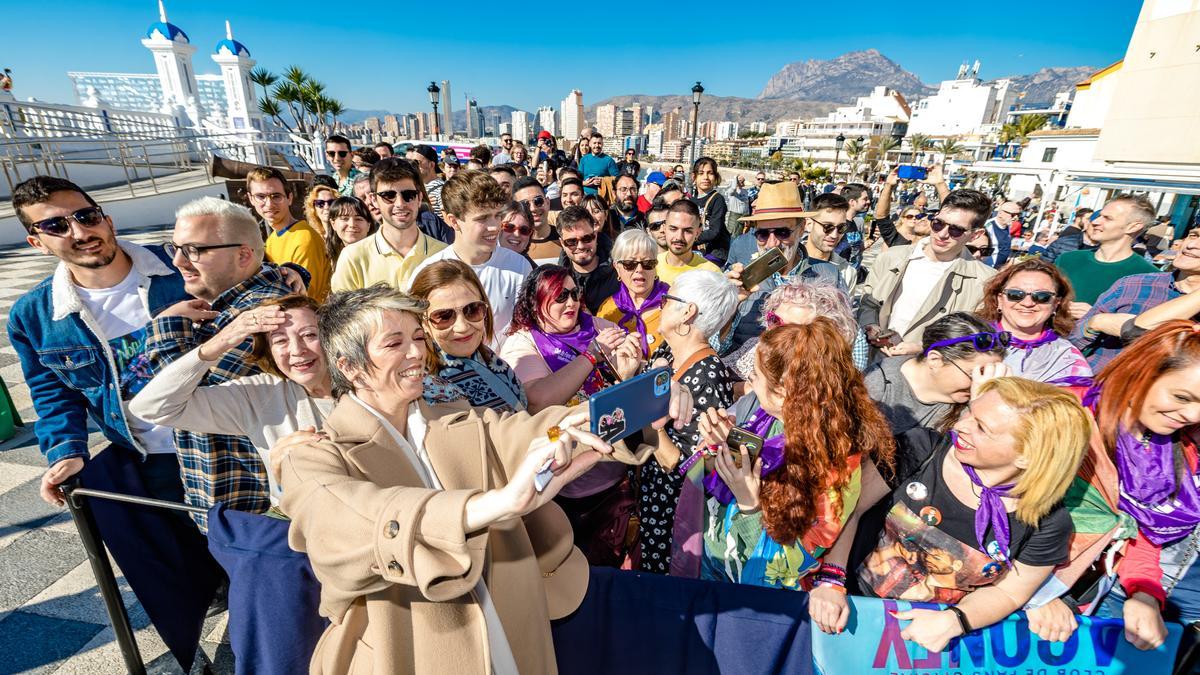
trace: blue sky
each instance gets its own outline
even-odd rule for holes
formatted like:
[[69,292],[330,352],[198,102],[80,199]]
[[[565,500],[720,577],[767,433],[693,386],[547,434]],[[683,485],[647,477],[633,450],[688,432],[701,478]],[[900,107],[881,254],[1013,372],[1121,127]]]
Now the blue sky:
[[[581,88],[588,104],[612,95],[685,93],[699,79],[711,95],[754,97],[777,69],[791,61],[830,58],[848,51],[875,48],[930,84],[953,76],[960,62],[980,59],[984,79],[1033,72],[1044,66],[1103,66],[1122,58],[1141,5],[1137,0],[1099,0],[1089,3],[1012,0],[1005,2],[786,2],[775,6],[768,2],[579,3],[580,11],[560,11],[568,2],[535,3],[450,1],[430,2],[327,2],[256,0],[166,0],[169,19],[188,33],[197,49],[196,72],[218,72],[209,56],[230,18],[236,38],[245,43],[260,64],[277,72],[297,63],[327,84],[329,93],[353,109],[426,110],[428,80],[451,80],[456,110],[468,91],[483,105],[509,104],[531,111],[542,104],[557,107],[571,88]],[[157,20],[156,0],[116,1],[55,0],[51,11],[34,11],[28,1],[0,0],[4,25],[0,65],[13,68],[17,97],[72,103],[67,71],[153,72],[149,53],[139,42],[149,24]]]

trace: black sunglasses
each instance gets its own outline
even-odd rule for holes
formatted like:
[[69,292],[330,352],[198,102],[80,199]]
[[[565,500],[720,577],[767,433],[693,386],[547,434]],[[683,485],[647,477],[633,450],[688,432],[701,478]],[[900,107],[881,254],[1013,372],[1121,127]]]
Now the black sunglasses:
[[575,301],[578,302],[582,296],[582,291],[579,287],[567,288],[564,287],[557,295],[552,302],[559,303],[565,303],[569,297]]
[[655,232],[662,228],[665,224],[665,220],[658,220],[656,221],[652,221],[647,223],[647,230],[651,232]]
[[951,238],[955,239],[959,239],[969,232],[970,228],[964,228],[960,226],[950,224],[939,218],[935,217],[930,219],[930,229],[936,233],[940,233],[943,229],[947,229]]
[[335,157],[343,158],[349,155],[349,151],[339,151],[327,150],[326,155],[330,157]]
[[468,322],[477,323],[484,320],[488,307],[487,303],[480,301],[474,301],[460,308],[449,308],[430,311],[427,315],[432,326],[439,330],[447,328],[453,324],[460,313]]
[[756,240],[761,243],[767,242],[772,234],[780,241],[785,241],[790,239],[794,233],[793,229],[785,227],[778,227],[774,228],[760,228],[755,230],[754,235]]
[[319,208],[326,208],[331,206],[335,200],[333,199],[326,200],[324,199],[318,199],[313,201],[314,207]]
[[1030,292],[1018,289],[1004,289],[1003,294],[1008,301],[1014,303],[1018,303],[1024,300],[1028,296],[1037,304],[1048,304],[1058,296],[1054,291],[1042,290]]
[[543,206],[546,200],[543,196],[537,196],[530,199],[522,200],[522,203],[526,205],[539,208]]
[[640,266],[643,270],[648,272],[654,270],[657,265],[657,259],[647,259],[643,260],[620,260],[615,262],[628,272],[632,272]]
[[415,201],[419,196],[421,192],[415,190],[387,190],[374,193],[387,203],[390,204],[394,203],[398,195],[405,203]]
[[835,230],[840,235],[844,235],[849,229],[849,222],[844,222],[840,224],[830,224],[814,220],[814,222],[820,226],[826,235],[833,234]]
[[589,244],[596,240],[596,235],[593,233],[576,238],[566,239],[562,239],[562,245],[567,248],[575,248],[581,244]]
[[100,206],[82,208],[66,216],[61,216],[45,219],[31,224],[31,229],[46,234],[54,236],[64,236],[70,232],[70,221],[73,220],[83,226],[89,228],[96,227],[103,222],[104,215]]

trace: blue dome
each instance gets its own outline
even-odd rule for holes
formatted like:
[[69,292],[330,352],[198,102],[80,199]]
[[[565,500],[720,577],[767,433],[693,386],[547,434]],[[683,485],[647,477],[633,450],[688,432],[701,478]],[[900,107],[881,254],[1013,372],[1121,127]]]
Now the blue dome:
[[228,39],[223,39],[215,46],[214,53],[219,54],[228,54],[237,56],[250,57],[250,53],[247,47],[243,44],[236,40]]
[[170,41],[174,41],[181,36],[183,42],[190,43],[190,40],[185,32],[180,28],[170,23],[160,21],[150,25],[146,33],[146,37],[152,39],[158,34]]

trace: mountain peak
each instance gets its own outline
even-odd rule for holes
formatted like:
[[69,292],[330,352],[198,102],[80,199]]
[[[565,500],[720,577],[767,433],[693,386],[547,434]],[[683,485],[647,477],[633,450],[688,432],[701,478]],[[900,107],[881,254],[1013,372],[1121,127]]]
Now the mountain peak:
[[845,100],[869,94],[874,86],[884,85],[898,90],[909,98],[926,94],[932,91],[916,75],[904,69],[875,48],[849,52],[828,60],[811,59],[787,64],[768,81],[758,99],[781,98],[804,100]]

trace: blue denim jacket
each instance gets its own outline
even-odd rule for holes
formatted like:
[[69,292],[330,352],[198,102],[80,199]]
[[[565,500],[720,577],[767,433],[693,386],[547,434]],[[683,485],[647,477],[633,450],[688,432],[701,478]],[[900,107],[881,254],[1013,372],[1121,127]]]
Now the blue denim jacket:
[[[50,465],[72,457],[89,458],[87,416],[90,415],[108,441],[144,453],[127,425],[112,353],[78,296],[65,263],[60,263],[54,274],[37,285],[14,304],[7,327],[11,342],[19,358],[38,418],[35,429],[41,451]],[[184,290],[182,278],[160,246],[145,247],[129,242],[117,241],[132,261],[133,267],[147,279],[138,290],[151,316],[176,303],[191,298]]]

